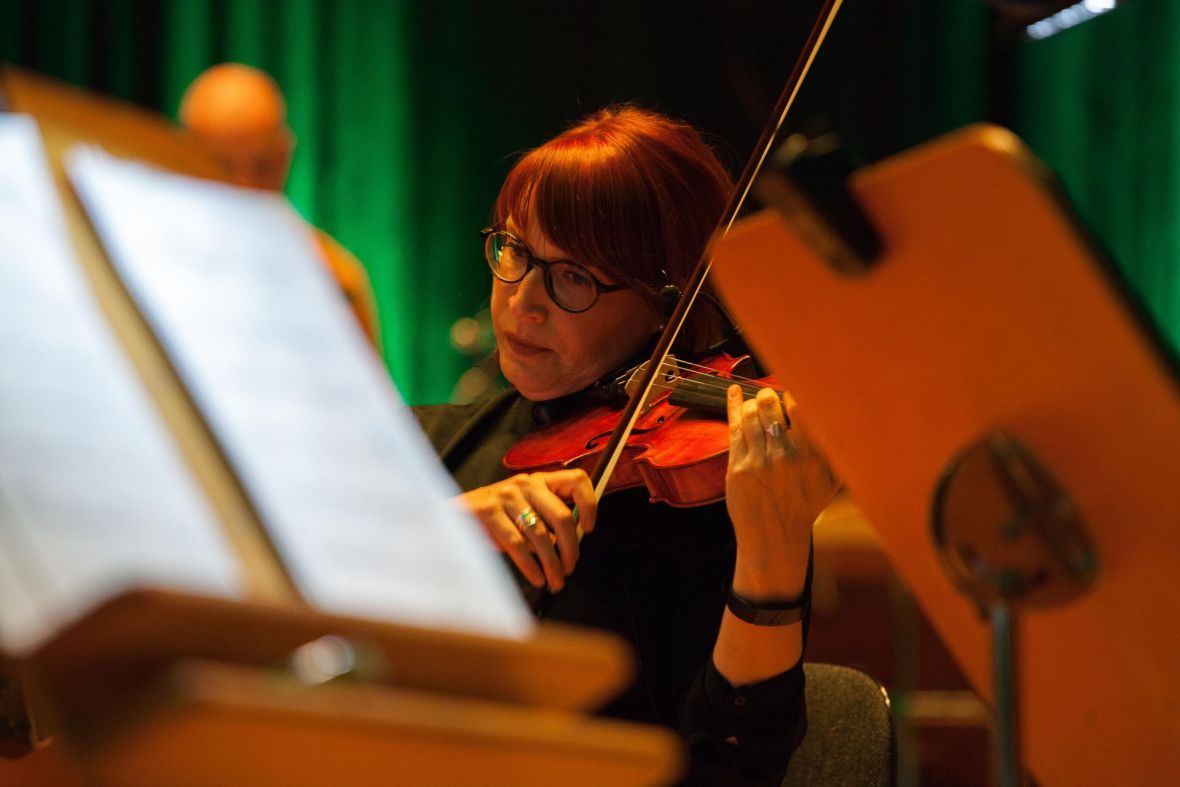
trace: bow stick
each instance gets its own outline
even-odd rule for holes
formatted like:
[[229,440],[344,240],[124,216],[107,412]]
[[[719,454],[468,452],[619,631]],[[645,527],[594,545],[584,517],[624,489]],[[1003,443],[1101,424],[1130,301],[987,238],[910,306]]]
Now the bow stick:
[[645,400],[707,277],[717,245],[725,237],[739,213],[757,174],[771,150],[788,113],[843,0],[826,0],[772,112],[770,122],[764,129],[732,192],[721,219],[709,238],[690,279],[652,353],[650,361],[645,365],[616,427],[590,477],[594,487],[596,499],[601,499],[640,413],[640,406]]

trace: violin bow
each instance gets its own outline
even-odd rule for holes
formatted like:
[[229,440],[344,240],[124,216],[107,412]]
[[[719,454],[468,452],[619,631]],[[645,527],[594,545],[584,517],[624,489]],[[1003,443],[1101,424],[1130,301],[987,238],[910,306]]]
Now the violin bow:
[[[672,345],[680,332],[709,272],[716,247],[728,232],[740,211],[760,169],[771,150],[788,113],[843,0],[825,0],[822,7],[771,114],[770,122],[765,127],[732,192],[721,219],[711,234],[692,274],[652,353],[650,360],[641,370],[637,383],[590,477],[597,501],[601,499],[641,411],[641,404],[647,399]],[[553,597],[543,588],[529,588],[525,593],[527,602],[538,615],[542,615]],[[583,537],[582,529],[578,527],[578,538]]]
[[650,360],[642,369],[632,394],[591,475],[596,499],[601,499],[640,413],[640,406],[647,398],[671,348],[685,322],[710,270],[715,249],[731,228],[739,213],[758,173],[770,152],[799,90],[831,26],[843,0],[826,0],[822,7],[771,114],[770,122],[766,125],[732,192],[721,219],[711,234],[692,274],[652,353]]

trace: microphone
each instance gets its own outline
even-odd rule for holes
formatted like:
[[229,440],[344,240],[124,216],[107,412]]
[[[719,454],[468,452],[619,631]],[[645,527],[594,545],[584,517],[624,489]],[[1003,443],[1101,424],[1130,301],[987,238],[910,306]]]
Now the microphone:
[[679,287],[673,284],[667,284],[662,287],[659,297],[661,305],[662,317],[665,325],[670,318],[681,296],[681,291]]

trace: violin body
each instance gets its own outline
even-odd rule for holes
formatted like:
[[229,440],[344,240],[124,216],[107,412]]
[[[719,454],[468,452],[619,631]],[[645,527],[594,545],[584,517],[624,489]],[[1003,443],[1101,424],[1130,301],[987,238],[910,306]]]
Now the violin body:
[[[644,485],[653,501],[680,507],[698,506],[724,500],[729,441],[728,426],[725,414],[725,392],[734,375],[748,363],[748,357],[723,355],[699,361],[691,374],[684,374],[652,394],[645,404],[606,487],[608,492]],[[559,423],[541,428],[518,441],[504,456],[504,466],[515,473],[577,468],[592,472],[619,419],[619,409],[608,404],[597,404],[575,412]],[[691,405],[678,404],[680,387],[692,388]],[[743,385],[747,392],[770,383],[769,378],[762,379],[759,386]]]

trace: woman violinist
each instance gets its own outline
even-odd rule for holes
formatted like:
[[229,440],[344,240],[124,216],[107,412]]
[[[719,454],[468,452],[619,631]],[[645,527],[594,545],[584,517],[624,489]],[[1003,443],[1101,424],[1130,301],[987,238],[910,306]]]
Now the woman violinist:
[[[635,684],[603,713],[674,727],[684,736],[692,754],[691,783],[778,784],[805,728],[802,657],[808,598],[811,525],[838,486],[824,460],[806,439],[794,403],[766,389],[747,401],[732,387],[728,402],[730,447],[725,502],[690,509],[652,503],[643,488],[613,492],[597,503],[588,476],[579,469],[509,475],[500,459],[518,439],[575,407],[604,379],[639,360],[662,326],[660,291],[667,285],[683,285],[723,210],[733,185],[711,150],[692,127],[644,110],[627,106],[599,111],[520,159],[503,184],[484,246],[493,277],[491,310],[502,372],[513,388],[476,405],[419,407],[415,412],[465,494],[460,497],[527,582],[552,593],[544,617],[613,631],[633,644],[640,670]],[[680,350],[700,350],[721,338],[723,322],[704,309],[692,317],[681,334]]]

